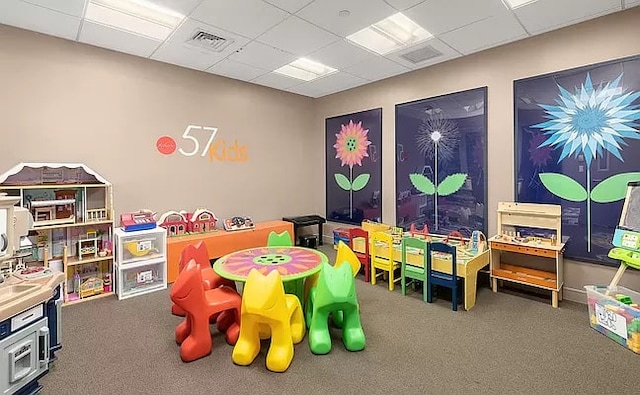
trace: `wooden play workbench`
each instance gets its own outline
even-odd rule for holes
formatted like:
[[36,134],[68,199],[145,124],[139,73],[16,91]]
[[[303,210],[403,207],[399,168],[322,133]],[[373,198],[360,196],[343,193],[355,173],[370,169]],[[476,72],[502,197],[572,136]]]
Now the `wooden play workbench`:
[[240,250],[266,246],[269,233],[273,231],[277,233],[288,231],[292,237],[294,233],[294,228],[293,223],[279,220],[275,220],[255,224],[255,228],[251,229],[235,231],[216,230],[215,232],[172,237],[167,238],[167,279],[168,283],[173,283],[177,278],[179,270],[179,262],[182,251],[187,245],[196,243],[200,241],[205,243],[210,259],[215,259]]
[[[491,252],[491,266],[492,288],[495,293],[498,289],[498,280],[508,281],[548,290],[552,292],[552,304],[553,308],[558,308],[558,300],[562,300],[563,272],[563,255],[565,247],[565,242],[561,241],[561,207],[557,205],[522,203],[500,202],[498,208],[498,230],[499,234],[489,239],[489,244]],[[528,256],[538,257],[543,263],[543,268],[533,268],[504,262],[503,253],[513,253]],[[519,237],[517,229],[531,228],[549,230],[555,238],[551,239],[533,237]]]

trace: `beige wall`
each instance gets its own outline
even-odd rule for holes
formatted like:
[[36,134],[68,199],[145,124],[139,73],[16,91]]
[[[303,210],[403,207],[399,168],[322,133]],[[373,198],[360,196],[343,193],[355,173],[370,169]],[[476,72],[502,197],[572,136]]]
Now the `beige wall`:
[[[243,214],[251,215],[258,221],[306,213],[322,204],[320,194],[303,192],[316,190],[322,181],[318,162],[310,161],[305,153],[313,150],[307,141],[317,132],[312,129],[314,116],[312,99],[255,85],[8,27],[0,24],[0,173],[22,161],[83,162],[114,183],[114,199],[117,213],[147,208],[161,212],[171,209],[193,209],[201,205],[212,209],[219,218]],[[156,139],[162,135],[170,135],[179,141],[187,124],[214,126],[220,128],[217,137],[232,145],[234,140],[248,147],[249,160],[245,163],[210,163],[208,157],[162,156],[155,149]],[[178,142],[189,152],[193,145]],[[202,144],[206,144],[206,136],[202,134]]]
[[[513,80],[623,57],[640,54],[640,7],[608,16],[536,37],[447,62],[344,92],[322,98],[316,101],[316,130],[324,129],[324,119],[328,117],[383,106],[383,137],[382,147],[383,169],[383,222],[395,223],[395,130],[395,104],[483,86],[488,86],[488,188],[489,234],[495,233],[497,221],[495,210],[499,201],[513,201]],[[590,264],[568,261],[565,265],[565,297],[576,300],[584,300],[584,295],[571,290],[582,291],[585,284],[608,283],[614,274],[613,269]],[[640,275],[636,272],[625,275],[621,284],[640,290]],[[322,135],[315,140],[312,146],[319,147],[316,152],[317,160],[324,163]],[[324,207],[320,204],[315,211],[323,211]],[[328,226],[326,234],[333,228]]]

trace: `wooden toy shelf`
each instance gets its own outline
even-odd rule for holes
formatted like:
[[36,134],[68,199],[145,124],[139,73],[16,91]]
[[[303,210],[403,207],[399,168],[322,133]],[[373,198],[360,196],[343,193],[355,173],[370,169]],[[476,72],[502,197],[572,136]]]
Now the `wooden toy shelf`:
[[[498,292],[498,280],[508,281],[551,291],[552,295],[552,304],[553,308],[558,308],[558,301],[562,299],[563,275],[563,255],[565,247],[565,242],[561,241],[561,207],[557,205],[522,203],[500,202],[498,208],[498,230],[499,234],[489,239],[492,285],[493,292]],[[534,268],[506,262],[505,257],[507,253],[538,257],[543,267]],[[551,234],[551,238],[532,236],[520,236],[520,229],[525,232],[527,228],[542,230],[548,230]]]

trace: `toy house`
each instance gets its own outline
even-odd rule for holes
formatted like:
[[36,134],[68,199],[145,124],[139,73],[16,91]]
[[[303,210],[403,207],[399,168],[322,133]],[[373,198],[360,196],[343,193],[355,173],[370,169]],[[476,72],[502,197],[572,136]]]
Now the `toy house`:
[[168,211],[161,215],[158,222],[159,226],[165,228],[168,236],[176,236],[185,234],[188,230],[188,223],[186,218],[184,214],[176,211]]
[[212,231],[214,230],[216,225],[217,219],[214,213],[207,209],[201,208],[194,211],[196,212],[186,214],[186,218],[188,222],[188,231],[191,233],[198,233]]

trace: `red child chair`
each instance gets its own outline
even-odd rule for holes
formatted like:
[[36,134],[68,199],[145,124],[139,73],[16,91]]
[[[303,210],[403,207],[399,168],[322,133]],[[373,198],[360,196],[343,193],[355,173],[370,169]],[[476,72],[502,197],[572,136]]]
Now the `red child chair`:
[[[202,277],[205,290],[217,288],[224,285],[236,290],[235,282],[222,278],[215,273],[211,267],[208,253],[206,245],[201,241],[194,245],[190,244],[182,250],[179,265],[179,274],[192,259],[202,272]],[[172,314],[180,316],[185,316],[185,312],[174,303],[171,310]]]
[[172,301],[186,313],[186,319],[178,325],[175,331],[176,342],[180,345],[180,357],[186,363],[208,355],[212,348],[212,340],[210,330],[210,321],[214,316],[222,317],[222,312],[228,312],[227,317],[233,317],[233,322],[225,329],[226,341],[233,346],[238,341],[241,307],[241,296],[232,288],[224,286],[206,290],[202,276],[203,272],[195,260],[191,260],[183,269],[171,289],[170,296]]
[[[350,249],[354,252],[356,256],[364,268],[365,276],[365,282],[370,282],[370,260],[369,241],[368,232],[361,228],[349,228],[349,245]],[[364,252],[361,251],[359,252],[354,249],[354,240],[361,237],[364,241]]]

